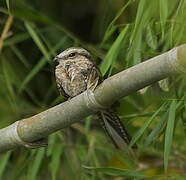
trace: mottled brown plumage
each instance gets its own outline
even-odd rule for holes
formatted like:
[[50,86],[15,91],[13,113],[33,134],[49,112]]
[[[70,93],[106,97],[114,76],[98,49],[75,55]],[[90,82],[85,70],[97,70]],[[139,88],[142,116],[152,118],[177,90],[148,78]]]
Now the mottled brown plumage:
[[[89,52],[82,48],[73,47],[64,51],[55,57],[54,61],[56,65],[55,71],[56,81],[59,92],[67,98],[71,98],[80,94],[88,89],[94,90],[97,85],[102,81],[102,77],[100,72],[98,68],[94,63]],[[108,135],[116,146],[117,147],[123,149],[128,144],[129,144],[131,139],[116,113],[111,109],[107,109],[109,110],[105,110],[98,112],[99,119],[100,117],[102,127],[104,128]]]

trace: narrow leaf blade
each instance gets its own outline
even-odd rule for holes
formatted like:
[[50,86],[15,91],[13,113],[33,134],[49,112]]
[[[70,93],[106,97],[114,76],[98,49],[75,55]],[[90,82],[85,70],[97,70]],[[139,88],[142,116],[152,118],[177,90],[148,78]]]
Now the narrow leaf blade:
[[173,138],[174,124],[175,120],[176,106],[176,102],[177,101],[173,100],[170,106],[169,113],[168,121],[165,134],[165,138],[164,151],[164,169],[166,173],[168,169],[168,161],[171,149],[172,142]]
[[135,178],[142,178],[149,177],[145,175],[136,171],[134,171],[126,169],[117,168],[105,167],[91,167],[83,166],[84,168],[92,170],[96,170],[97,172],[101,172],[108,175],[115,176],[121,176]]

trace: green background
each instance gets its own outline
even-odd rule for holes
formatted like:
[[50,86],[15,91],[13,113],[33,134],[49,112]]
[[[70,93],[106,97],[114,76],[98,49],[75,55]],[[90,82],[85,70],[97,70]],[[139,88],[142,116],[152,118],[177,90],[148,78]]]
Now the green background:
[[[72,0],[0,0],[0,128],[6,127],[17,120],[31,116],[47,109],[63,101],[63,97],[60,97],[57,91],[54,77],[52,60],[55,55],[70,46],[81,46],[90,51],[101,70],[105,78],[150,58],[163,53],[174,47],[186,42],[186,0]],[[186,178],[186,168],[185,117],[185,98],[186,80],[184,75],[179,75],[159,82],[120,100],[120,106],[117,107],[118,113],[139,147],[137,154],[139,160],[135,164],[121,152],[115,149],[100,127],[96,117],[87,117],[85,121],[51,135],[48,147],[34,150],[18,149],[0,155],[0,179],[14,180],[57,179],[73,180],[80,179],[86,180],[127,179],[137,179],[146,177],[146,179],[176,179],[181,180]],[[5,37],[1,39],[4,32]]]

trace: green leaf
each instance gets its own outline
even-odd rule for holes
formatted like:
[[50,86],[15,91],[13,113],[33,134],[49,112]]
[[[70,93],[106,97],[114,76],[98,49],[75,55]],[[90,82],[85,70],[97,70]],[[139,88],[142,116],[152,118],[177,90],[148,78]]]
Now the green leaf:
[[23,81],[19,89],[19,93],[23,91],[28,83],[32,80],[32,79],[43,67],[47,62],[46,62],[45,58],[42,58],[28,74]]
[[156,50],[158,45],[158,42],[157,37],[153,29],[150,25],[148,25],[146,31],[146,41],[150,48],[153,48],[151,49]]
[[116,29],[116,26],[114,26],[115,23],[119,17],[123,14],[125,10],[129,5],[132,1],[133,0],[129,0],[118,12],[117,14],[114,18],[110,23],[104,35],[102,43],[104,43],[113,33]]
[[48,51],[45,47],[41,40],[37,34],[38,33],[34,30],[34,26],[33,23],[31,23],[27,21],[24,22],[26,29],[27,27],[27,30],[34,41],[35,43],[43,54],[44,56],[48,61],[49,63],[51,59],[51,58],[49,54],[48,55]]
[[121,45],[126,34],[128,30],[129,26],[130,25],[126,25],[125,29],[124,27],[123,29],[111,47],[108,52],[105,58],[100,67],[100,69],[103,75],[106,73],[112,64],[114,60],[115,61],[116,60],[119,52],[121,48]]
[[185,180],[186,178],[186,174],[181,174],[183,173],[179,174],[173,173],[175,174],[170,174],[170,178],[171,177],[176,180]]
[[164,128],[166,119],[167,119],[167,113],[165,113],[163,117],[162,117],[158,123],[153,129],[152,131],[147,138],[145,138],[144,146],[146,146],[146,147],[153,141],[158,137],[162,129]]
[[16,46],[12,45],[10,47],[15,54],[18,58],[25,66],[27,68],[31,67],[30,66],[28,62],[27,61],[27,60],[23,54]]
[[8,163],[9,158],[11,154],[10,150],[9,152],[5,153],[2,155],[1,154],[0,161],[0,179],[3,179],[2,176],[3,178],[3,174]]
[[57,172],[60,166],[60,157],[63,151],[63,144],[55,144],[54,148],[55,147],[52,153],[52,157],[51,161],[49,165],[51,172],[52,176],[52,180],[55,180],[56,178]]
[[140,131],[137,131],[137,132],[133,137],[130,144],[130,146],[131,148],[133,144],[134,145],[138,139],[142,136],[144,132],[148,127],[154,119],[159,113],[163,108],[165,103],[152,115],[151,119],[150,117],[147,121],[146,120],[143,126],[138,130]]
[[138,179],[147,177],[149,177],[145,175],[136,171],[134,171],[126,169],[115,168],[107,167],[109,168],[101,167],[91,167],[83,166],[84,168],[97,171],[97,172],[101,172],[108,175],[115,176],[121,176],[134,178],[138,178]]
[[35,180],[37,176],[37,174],[39,171],[40,165],[41,167],[42,159],[44,158],[45,152],[45,148],[42,148],[38,149],[34,160],[30,162],[31,165],[30,170],[27,177],[28,180]]
[[167,0],[159,0],[160,8],[160,19],[162,31],[162,38],[164,38],[165,30],[165,23],[167,19],[168,15],[168,9],[169,1]]
[[10,4],[9,0],[6,0],[6,3],[8,11],[10,11]]
[[111,38],[111,36],[117,29],[117,27],[115,26],[111,26],[113,27],[109,27],[111,28],[106,32],[104,36],[103,41],[102,43],[106,42],[109,38],[110,36]]
[[[27,39],[31,39],[32,38],[28,32],[20,32],[22,33],[17,33],[7,39],[5,39],[4,44],[5,47],[12,45],[13,45],[26,41]],[[46,31],[46,34],[49,30],[49,28],[40,28],[39,31],[41,33],[45,33]]]
[[11,74],[10,71],[11,71],[10,68],[9,62],[7,62],[7,61],[4,57],[0,57],[2,58],[1,61],[2,61],[3,73],[7,87],[9,93],[13,100],[15,97],[15,93],[13,88],[12,79],[11,75],[9,74]]
[[[29,73],[25,78],[22,83],[19,89],[19,92],[22,92],[27,84],[31,81],[34,76],[42,69],[47,62],[46,61],[44,57],[42,57],[35,66]],[[55,44],[57,45],[55,46],[50,50],[49,54],[51,54],[55,51],[66,41],[66,37],[62,38],[59,42],[59,43]]]
[[169,113],[169,115],[166,129],[165,136],[164,152],[164,166],[165,172],[167,172],[168,166],[168,162],[169,156],[171,149],[172,142],[173,138],[174,126],[175,119],[176,107],[176,102],[177,101],[173,100],[170,106]]
[[46,151],[47,156],[51,156],[54,150],[56,141],[57,141],[58,132],[51,134],[48,139],[48,143],[47,152]]
[[143,18],[144,16],[145,11],[143,10],[148,8],[146,7],[147,3],[146,0],[142,0],[140,1],[139,2],[139,3],[137,11],[136,18],[133,31],[130,38],[130,43],[132,42],[137,34],[137,31],[141,30],[140,31],[142,30],[138,28],[140,27],[138,26],[142,27],[141,26],[140,24],[144,25],[144,23],[143,23],[145,19]]
[[156,1],[152,1],[151,3],[148,3],[147,0],[140,0],[139,2],[137,11],[136,18],[133,29],[130,35],[130,42],[129,51],[127,55],[126,54],[127,67],[133,66],[134,65],[140,63],[142,58],[142,54],[144,51],[142,47],[144,47],[143,36],[144,33],[143,32],[144,30],[151,21],[152,15],[157,6],[157,5]]

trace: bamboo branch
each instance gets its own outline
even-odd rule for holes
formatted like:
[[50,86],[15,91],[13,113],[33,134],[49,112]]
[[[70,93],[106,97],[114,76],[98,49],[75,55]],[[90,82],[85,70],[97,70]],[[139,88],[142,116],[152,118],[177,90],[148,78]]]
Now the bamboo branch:
[[98,86],[94,92],[87,91],[75,97],[70,100],[60,104],[36,115],[29,118],[23,119],[14,123],[6,128],[0,129],[0,153],[23,145],[24,146],[29,147],[29,143],[37,140],[41,138],[45,137],[58,130],[69,127],[71,124],[75,123],[89,115],[94,113],[102,108],[106,108],[112,104],[117,100],[151,84],[155,82],[177,73],[182,73],[186,72],[186,44],[175,48],[170,51],[141,63],[123,71],[107,79],[101,84]]

